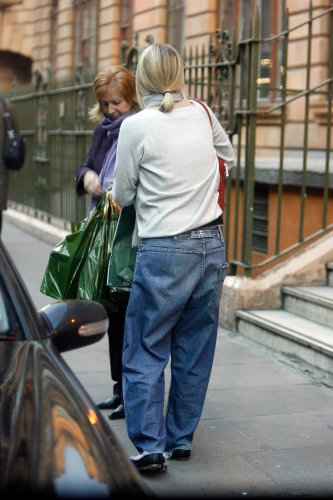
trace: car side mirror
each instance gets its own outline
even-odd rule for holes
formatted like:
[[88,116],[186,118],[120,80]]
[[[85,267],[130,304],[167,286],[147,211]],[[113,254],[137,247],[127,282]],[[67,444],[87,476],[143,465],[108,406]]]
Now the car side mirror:
[[57,301],[42,308],[39,312],[39,314],[48,332],[50,337],[56,346],[59,352],[63,352],[90,345],[102,339],[108,329],[109,322],[107,313],[105,309],[100,303],[90,300],[76,300],[71,300]]

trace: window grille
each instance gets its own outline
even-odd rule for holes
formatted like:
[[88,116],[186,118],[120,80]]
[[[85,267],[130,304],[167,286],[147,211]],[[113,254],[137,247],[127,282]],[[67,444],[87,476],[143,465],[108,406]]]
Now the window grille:
[[254,201],[253,224],[253,250],[263,253],[267,253],[268,249],[268,195],[269,193],[267,184],[257,183],[255,185]]

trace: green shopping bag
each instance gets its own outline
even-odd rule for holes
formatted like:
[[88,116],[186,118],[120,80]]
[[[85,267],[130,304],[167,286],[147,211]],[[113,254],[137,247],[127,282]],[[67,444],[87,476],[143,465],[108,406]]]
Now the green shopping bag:
[[103,207],[102,216],[99,220],[96,236],[93,242],[80,272],[77,291],[77,298],[95,300],[101,303],[111,312],[114,310],[114,305],[110,303],[110,290],[107,284],[107,275],[111,246],[119,216],[115,211],[112,205],[107,197]]
[[134,272],[137,251],[137,247],[132,245],[132,239],[135,223],[136,214],[134,205],[133,204],[127,207],[123,207],[120,213],[114,237],[112,242],[107,279],[107,283],[110,288],[111,294],[117,292],[129,292],[131,288]]
[[106,192],[97,207],[77,226],[77,230],[75,230],[65,237],[51,252],[41,285],[40,290],[44,294],[59,300],[77,298],[79,280],[81,272],[92,249],[97,238],[104,227],[103,221],[105,217],[103,213],[108,195]]

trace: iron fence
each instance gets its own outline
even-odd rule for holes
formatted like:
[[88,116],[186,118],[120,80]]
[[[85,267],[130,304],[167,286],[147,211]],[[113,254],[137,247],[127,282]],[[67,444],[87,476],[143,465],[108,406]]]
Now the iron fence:
[[[231,272],[250,275],[260,271],[333,228],[332,190],[333,184],[332,129],[333,51],[333,6],[314,14],[310,4],[308,20],[290,29],[287,11],[284,16],[284,27],[282,32],[271,38],[260,38],[260,14],[256,10],[250,24],[250,33],[243,32],[239,39],[230,40],[228,31],[221,28],[211,40],[209,46],[190,50],[184,53],[186,83],[189,96],[204,99],[214,111],[229,135],[233,144],[236,158],[235,167],[227,180],[224,222],[224,231]],[[71,80],[53,82],[47,72],[36,74],[34,85],[29,89],[17,89],[9,96],[17,108],[23,135],[26,139],[28,156],[24,170],[11,174],[10,193],[11,203],[47,220],[56,219],[67,227],[70,221],[85,218],[87,207],[87,197],[78,198],[75,192],[75,171],[84,159],[91,140],[92,126],[88,119],[88,109],[94,102],[91,83],[94,75],[84,74],[80,67]],[[313,28],[325,19],[328,30],[323,35],[328,57],[325,77],[318,83],[312,85]],[[297,30],[301,31],[307,47],[304,65],[304,87],[299,88],[292,85],[288,60]],[[298,206],[294,234],[287,245],[282,240],[284,233],[283,217],[286,212],[286,194],[288,186],[294,188]],[[289,137],[287,146],[286,139],[290,133],[294,103],[301,103],[301,116],[297,116],[297,125],[303,132],[302,143],[293,148]],[[309,232],[307,217],[307,204],[311,195],[321,199],[321,210],[311,216],[316,218],[315,229]],[[319,107],[325,123],[317,123],[317,133],[327,137],[317,147],[309,137],[310,129],[315,130],[316,122],[313,117],[313,104]],[[123,63],[134,72],[142,49],[137,43],[123,54]],[[270,127],[274,135],[274,145],[268,154],[259,138],[265,127]],[[275,52],[275,61],[266,55]],[[268,74],[266,65],[273,64]],[[297,166],[296,173],[289,166]],[[276,203],[272,211],[272,198]]]

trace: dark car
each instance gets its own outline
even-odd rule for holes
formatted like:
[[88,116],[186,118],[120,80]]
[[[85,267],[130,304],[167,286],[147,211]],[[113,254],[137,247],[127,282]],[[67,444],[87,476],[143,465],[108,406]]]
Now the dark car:
[[30,494],[35,497],[59,498],[142,497],[152,497],[140,477],[92,400],[69,367],[59,353],[92,344],[101,339],[107,331],[108,319],[105,309],[98,302],[83,300],[58,301],[45,307],[38,313],[18,272],[3,243],[0,240],[0,495],[2,499],[7,494]]

